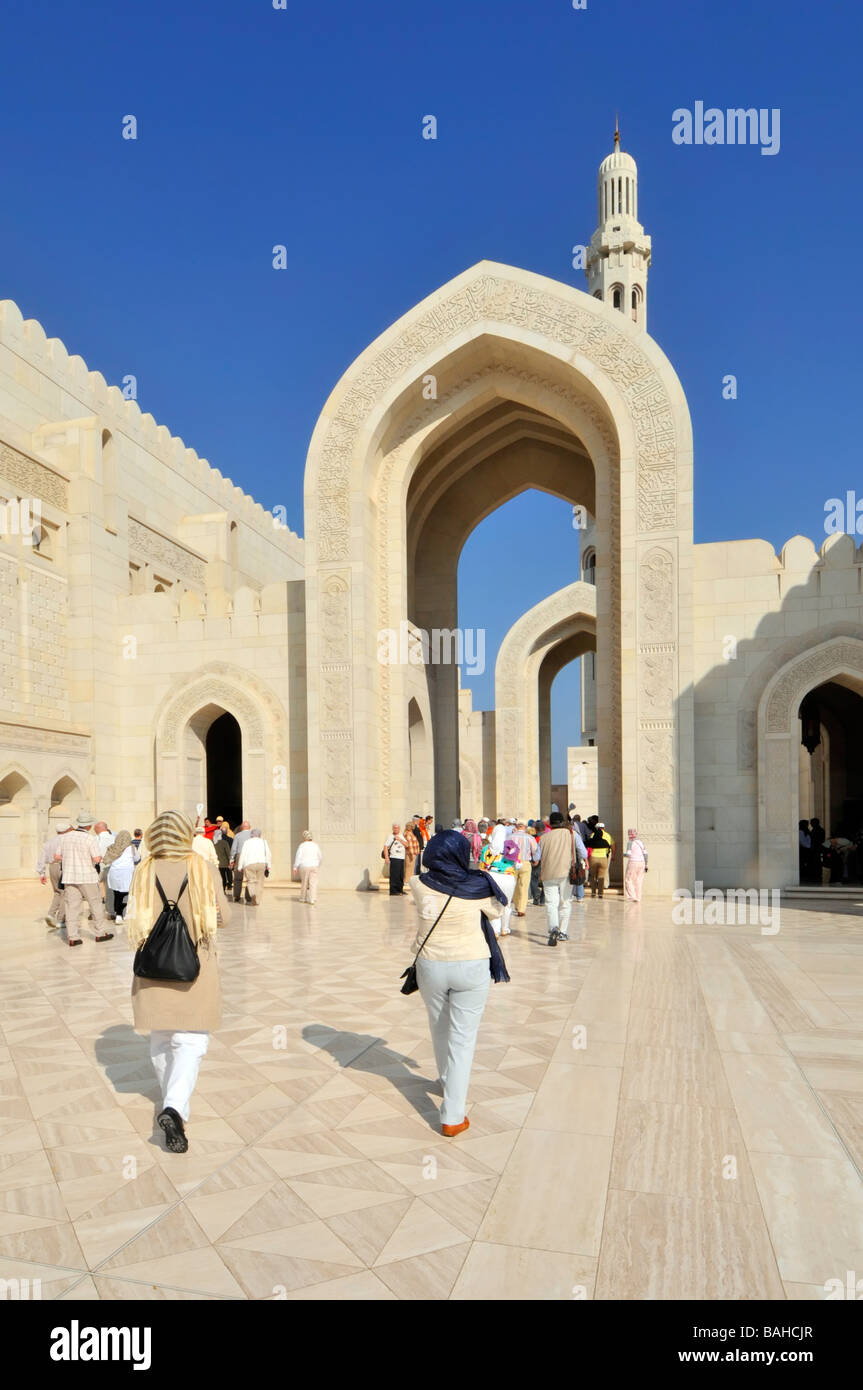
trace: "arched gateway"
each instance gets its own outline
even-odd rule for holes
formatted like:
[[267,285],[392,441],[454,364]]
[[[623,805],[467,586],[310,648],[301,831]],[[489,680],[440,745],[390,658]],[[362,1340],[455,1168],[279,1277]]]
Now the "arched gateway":
[[[621,818],[615,832],[635,823],[651,841],[651,889],[665,893],[692,880],[691,846],[680,833],[692,820],[692,729],[690,657],[692,542],[691,428],[682,389],[666,357],[641,329],[598,299],[529,272],[484,261],[443,287],[387,330],[350,367],[327,402],[311,441],[305,479],[310,818],[324,845],[332,880],[349,887],[377,868],[384,829],[411,811],[410,700],[429,715],[434,777],[432,804],[441,821],[459,811],[456,647],[433,639],[456,628],[456,569],[461,546],[478,522],[519,491],[535,486],[583,506],[596,520],[597,730],[604,763],[599,799]],[[424,667],[409,655],[426,641],[439,660]]]
[[[567,663],[596,648],[596,592],[593,583],[576,581],[544,599],[521,616],[505,636],[499,650],[495,671],[496,782],[497,792],[495,807],[528,817],[551,805],[551,688],[555,677]],[[604,804],[603,815],[618,821],[620,808]]]

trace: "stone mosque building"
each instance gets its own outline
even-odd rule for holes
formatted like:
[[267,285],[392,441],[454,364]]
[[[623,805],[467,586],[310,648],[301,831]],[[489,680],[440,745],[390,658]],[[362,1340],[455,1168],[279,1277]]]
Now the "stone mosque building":
[[[9,302],[0,305],[0,878],[30,877],[51,823],[89,808],[116,829],[145,825],[156,810],[176,805],[260,824],[273,847],[276,877],[288,877],[300,832],[310,826],[324,849],[327,887],[355,888],[378,880],[381,841],[392,819],[432,809],[444,824],[460,812],[534,814],[551,802],[549,689],[565,663],[582,656],[582,747],[570,750],[570,799],[586,814],[598,808],[617,840],[636,825],[650,848],[649,893],[667,897],[677,886],[774,887],[797,882],[797,819],[812,814],[851,832],[863,819],[863,562],[852,535],[833,535],[819,549],[798,535],[777,554],[764,540],[693,544],[693,443],[687,402],[671,364],[645,330],[651,242],[639,221],[637,166],[618,142],[599,169],[599,224],[586,254],[587,293],[521,269],[483,261],[435,291],[367,347],[336,385],[320,416],[307,453],[304,538],[300,538]],[[489,513],[530,486],[560,497],[587,515],[578,577],[521,616],[497,655],[495,712],[472,711],[454,659],[422,663],[424,635],[457,629],[457,561],[468,535]],[[405,633],[400,659],[380,660],[380,633]]]

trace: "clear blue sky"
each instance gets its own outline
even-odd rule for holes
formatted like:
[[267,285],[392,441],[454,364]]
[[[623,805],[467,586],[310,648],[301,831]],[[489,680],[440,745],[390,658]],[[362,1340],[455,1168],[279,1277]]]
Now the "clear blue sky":
[[[689,400],[695,432],[697,541],[762,535],[779,547],[795,531],[823,540],[824,500],[863,485],[859,460],[856,253],[861,222],[859,87],[861,17],[851,4],[596,0],[574,12],[570,0],[290,1],[284,12],[267,0],[89,0],[85,7],[4,0],[2,15],[0,291],[112,382],[136,374],[140,405],[267,506],[282,504],[299,532],[305,452],[319,410],[339,375],[370,340],[427,293],[482,257],[508,262],[584,287],[569,252],[595,229],[595,169],[610,147],[615,109],[640,173],[640,215],[653,240],[648,323],[678,372]],[[490,705],[495,643],[523,609],[574,576],[574,538],[564,505],[528,493],[478,528],[463,557],[461,622],[490,629],[489,671],[474,687],[477,705]],[[671,142],[672,110],[709,105],[781,108],[781,151],[773,158],[752,147],[680,147]],[[576,734],[572,667],[555,684],[555,766]],[[420,139],[420,119],[430,112],[440,121],[437,142]],[[721,400],[723,374],[739,377],[739,400]],[[275,242],[288,247],[289,270],[270,267]],[[127,113],[140,122],[137,142],[120,138]]]

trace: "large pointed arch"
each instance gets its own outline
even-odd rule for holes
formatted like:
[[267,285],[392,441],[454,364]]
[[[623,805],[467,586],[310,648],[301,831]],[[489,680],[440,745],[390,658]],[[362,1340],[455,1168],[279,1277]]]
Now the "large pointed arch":
[[[531,447],[549,491],[569,496],[569,484],[598,523],[597,615],[608,631],[598,672],[607,747],[618,750],[603,797],[652,835],[657,888],[672,888],[692,877],[680,837],[682,801],[690,817],[692,768],[689,658],[679,639],[691,620],[691,436],[686,402],[676,376],[659,348],[622,316],[574,288],[513,268],[483,261],[412,309],[359,356],[330,395],[311,440],[306,475],[310,804],[324,838],[340,842],[339,861],[370,867],[377,857],[379,835],[403,798],[408,752],[404,714],[410,682],[401,666],[379,662],[377,633],[455,613],[452,557],[476,520],[533,481],[528,469],[519,483],[512,461],[515,446]],[[427,673],[434,720],[435,810],[441,820],[454,812],[457,797],[457,673],[442,666]],[[669,561],[674,631],[659,643],[671,678],[641,702],[640,650],[657,646],[654,611],[637,600],[646,581],[641,555],[660,543]],[[482,455],[483,438],[498,431],[496,460],[510,453],[490,495],[469,510],[457,463],[447,478],[447,450],[469,438],[471,468]],[[433,560],[437,543],[443,560],[427,607],[412,611],[409,571],[423,547]],[[650,798],[639,787],[640,751],[648,758],[653,773]],[[622,699],[623,680],[636,678],[636,692]],[[459,502],[447,522],[447,499]]]

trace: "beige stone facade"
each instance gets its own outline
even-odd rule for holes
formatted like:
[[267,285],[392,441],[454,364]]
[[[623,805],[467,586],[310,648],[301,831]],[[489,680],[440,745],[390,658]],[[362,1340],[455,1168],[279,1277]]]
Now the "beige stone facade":
[[[353,888],[376,881],[386,827],[410,813],[533,815],[550,797],[550,682],[566,662],[586,653],[591,673],[581,746],[570,751],[570,796],[585,813],[598,808],[617,839],[636,825],[652,854],[649,892],[664,896],[698,878],[718,886],[775,886],[797,878],[797,815],[853,803],[857,789],[828,749],[842,748],[844,717],[863,688],[863,585],[853,537],[834,537],[819,550],[798,536],[777,556],[763,540],[695,546],[692,531],[692,446],[688,407],[673,368],[642,325],[601,299],[526,271],[485,261],[436,291],[368,347],[338,383],[321,413],[308,453],[303,541],[6,301],[0,308],[0,600],[0,877],[29,876],[52,822],[87,807],[117,828],[139,826],[168,804],[226,814],[231,800],[268,835],[282,877],[308,824],[324,847],[327,886]],[[496,666],[496,712],[472,710],[455,653],[426,660],[429,635],[455,631],[457,557],[474,526],[526,486],[526,478],[589,515],[590,569],[523,616],[504,640]],[[818,753],[800,755],[801,704],[827,685]],[[381,633],[404,639],[382,658]]]

